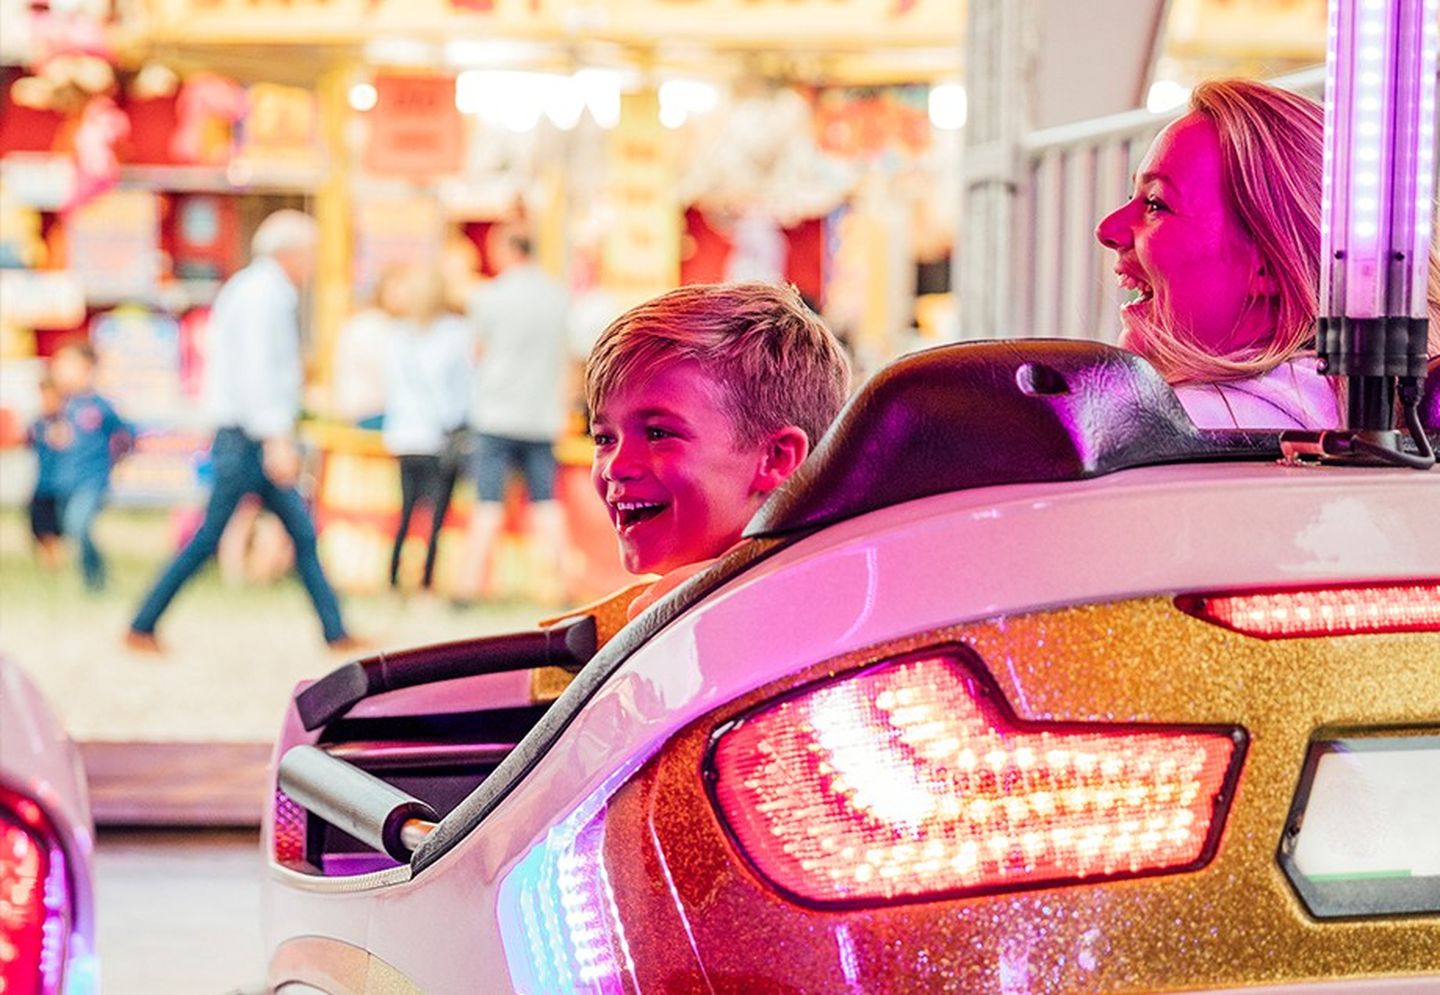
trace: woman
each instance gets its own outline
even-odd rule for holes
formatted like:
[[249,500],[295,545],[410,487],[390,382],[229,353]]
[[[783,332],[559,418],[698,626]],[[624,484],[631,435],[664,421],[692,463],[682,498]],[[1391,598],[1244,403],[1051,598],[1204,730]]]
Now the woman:
[[[1313,352],[1318,303],[1324,110],[1312,100],[1249,80],[1205,82],[1192,93],[1191,111],[1158,134],[1136,174],[1133,197],[1098,225],[1095,236],[1118,255],[1115,269],[1120,286],[1137,294],[1123,309],[1123,346],[1147,358],[1172,385],[1193,421],[1202,428],[1328,428],[1340,425],[1342,409],[1336,383],[1318,373]],[[1437,352],[1440,316],[1436,261],[1432,254],[1430,283],[1431,355]]]
[[422,586],[426,591],[431,588],[440,530],[447,512],[463,454],[454,449],[465,437],[464,426],[471,390],[471,335],[464,320],[445,311],[445,286],[438,270],[417,266],[405,273],[403,312],[388,343],[386,398],[383,428],[384,446],[399,459],[402,496],[402,507],[393,546],[389,580],[391,588],[397,587],[401,553],[415,506],[423,501],[431,507],[431,522]]
[[380,273],[367,306],[350,317],[340,331],[335,348],[333,381],[335,414],[360,428],[377,429],[382,427],[385,404],[386,374],[384,367],[388,339],[399,314],[405,267],[391,264]]

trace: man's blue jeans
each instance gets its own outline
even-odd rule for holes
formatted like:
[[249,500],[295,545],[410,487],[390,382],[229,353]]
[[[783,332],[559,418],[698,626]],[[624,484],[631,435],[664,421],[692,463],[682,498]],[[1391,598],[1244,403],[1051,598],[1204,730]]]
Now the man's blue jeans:
[[238,428],[225,428],[217,431],[212,448],[215,481],[203,522],[188,544],[184,547],[156,583],[130,627],[140,633],[152,633],[164,611],[181,588],[216,552],[223,530],[243,497],[254,492],[265,506],[277,515],[294,543],[296,568],[321,621],[325,639],[330,642],[346,636],[336,596],[326,579],[318,557],[315,530],[302,498],[294,488],[279,488],[264,475],[261,443],[247,437]]
[[105,566],[92,534],[93,524],[104,502],[106,487],[104,482],[81,484],[64,497],[61,514],[61,526],[63,534],[78,546],[85,585],[90,591],[102,590],[105,583]]

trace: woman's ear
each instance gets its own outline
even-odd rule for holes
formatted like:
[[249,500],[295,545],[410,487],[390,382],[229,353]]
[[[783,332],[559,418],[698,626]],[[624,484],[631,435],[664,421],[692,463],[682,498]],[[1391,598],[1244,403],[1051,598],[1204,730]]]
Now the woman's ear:
[[1253,271],[1249,290],[1252,297],[1271,298],[1279,296],[1279,289],[1269,267],[1262,260]]
[[789,478],[808,456],[810,448],[808,437],[802,428],[792,425],[787,425],[770,434],[764,442],[752,487],[756,493],[767,494],[775,490]]

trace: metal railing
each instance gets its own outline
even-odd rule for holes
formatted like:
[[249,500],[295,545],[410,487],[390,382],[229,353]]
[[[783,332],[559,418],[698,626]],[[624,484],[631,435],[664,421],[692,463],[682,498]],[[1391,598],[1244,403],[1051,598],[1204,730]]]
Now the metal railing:
[[[1098,243],[1093,234],[1098,221],[1128,198],[1133,174],[1156,134],[1170,121],[1187,112],[1183,106],[1164,113],[1134,111],[1031,133],[1024,142],[1013,254],[1015,327],[1034,337],[1095,338],[1114,343],[1120,334],[1119,304],[1125,299],[1113,280],[1113,254]],[[1272,80],[1271,84],[1322,100],[1324,85],[1323,66]]]

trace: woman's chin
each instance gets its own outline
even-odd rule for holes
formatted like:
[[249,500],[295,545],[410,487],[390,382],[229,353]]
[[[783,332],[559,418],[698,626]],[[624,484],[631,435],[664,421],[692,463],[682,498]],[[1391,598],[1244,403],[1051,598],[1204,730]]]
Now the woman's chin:
[[1122,313],[1123,328],[1117,344],[1121,348],[1142,355],[1147,355],[1147,341],[1144,327],[1128,316]]

